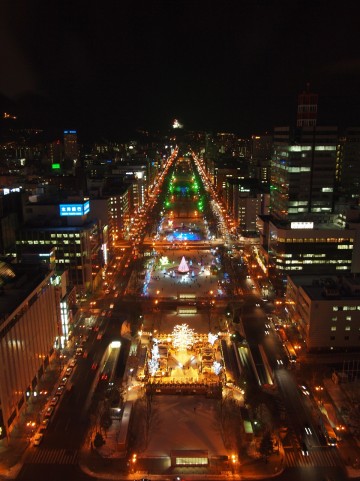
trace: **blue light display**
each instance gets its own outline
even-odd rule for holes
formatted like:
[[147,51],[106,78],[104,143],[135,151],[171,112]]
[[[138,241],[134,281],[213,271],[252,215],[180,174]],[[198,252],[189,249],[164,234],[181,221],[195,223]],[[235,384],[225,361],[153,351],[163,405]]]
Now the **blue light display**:
[[85,203],[81,204],[60,204],[59,206],[60,212],[60,216],[82,216],[87,214],[90,210],[90,203],[91,202],[87,201]]

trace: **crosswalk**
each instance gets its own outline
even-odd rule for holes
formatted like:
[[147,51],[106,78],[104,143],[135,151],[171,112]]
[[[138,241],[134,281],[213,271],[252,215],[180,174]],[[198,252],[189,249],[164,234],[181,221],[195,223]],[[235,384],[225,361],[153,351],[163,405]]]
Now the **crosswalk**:
[[342,461],[340,456],[336,449],[329,449],[327,448],[310,450],[307,456],[302,455],[301,450],[295,450],[292,448],[285,448],[285,466],[290,467],[307,467],[305,466],[313,467],[342,466]]
[[73,451],[68,449],[48,449],[39,447],[33,449],[28,455],[26,459],[26,463],[33,464],[78,464],[78,451],[76,450]]

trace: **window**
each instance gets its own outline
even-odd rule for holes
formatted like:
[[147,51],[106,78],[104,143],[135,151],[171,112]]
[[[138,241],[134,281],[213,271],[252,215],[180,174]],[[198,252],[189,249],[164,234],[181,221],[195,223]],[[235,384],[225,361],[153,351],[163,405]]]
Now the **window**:
[[330,336],[330,340],[333,341],[335,340],[335,336]]
[[351,329],[351,327],[350,326],[346,326],[345,329],[345,331],[350,331]]
[[337,327],[335,326],[331,326],[331,331],[336,331],[337,329]]
[[350,340],[349,339],[349,336],[345,336],[344,339],[346,341]]

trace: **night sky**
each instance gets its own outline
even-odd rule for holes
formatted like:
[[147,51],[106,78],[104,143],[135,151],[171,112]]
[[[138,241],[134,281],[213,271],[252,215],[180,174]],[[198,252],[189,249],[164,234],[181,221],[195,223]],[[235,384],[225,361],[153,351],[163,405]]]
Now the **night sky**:
[[14,109],[24,121],[40,127],[77,128],[80,135],[114,137],[135,128],[165,129],[176,116],[188,129],[223,131],[234,131],[244,135],[270,130],[276,125],[289,125],[295,121],[297,95],[309,81],[312,89],[320,95],[318,124],[360,125],[360,9],[358,2],[300,1],[184,1],[122,1],[0,0],[0,109]]

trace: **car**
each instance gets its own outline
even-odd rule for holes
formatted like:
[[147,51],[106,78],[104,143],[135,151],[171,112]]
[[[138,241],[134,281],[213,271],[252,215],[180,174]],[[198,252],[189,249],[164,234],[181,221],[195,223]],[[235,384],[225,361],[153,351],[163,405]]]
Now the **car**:
[[75,358],[71,360],[70,359],[69,366],[73,368],[77,364],[77,360]]
[[260,304],[258,303],[255,304],[256,307],[260,307]]
[[65,387],[66,386],[58,386],[58,387],[55,394],[57,396],[61,396],[63,394]]
[[105,316],[106,315],[106,311],[104,309],[101,313],[101,316]]
[[41,443],[43,439],[43,433],[37,433],[34,438],[34,446],[39,446]]
[[56,406],[57,402],[58,404],[59,398],[58,396],[54,396],[51,400],[49,404],[51,405],[49,406]]
[[312,435],[312,431],[310,425],[306,423],[305,425],[304,423],[304,428],[306,435]]
[[43,430],[47,429],[48,426],[50,421],[50,418],[44,418],[41,423],[40,425],[40,429]]
[[98,366],[98,363],[94,362],[91,367],[92,370],[96,370]]
[[83,348],[82,347],[78,347],[76,350],[76,356],[78,357],[82,356],[83,352]]
[[309,390],[308,389],[305,385],[301,385],[300,387],[301,391],[304,395],[309,396],[310,394]]
[[68,367],[65,372],[66,377],[67,376],[70,376],[73,370],[73,369],[72,367]]
[[49,406],[46,410],[44,416],[47,417],[51,417],[51,414],[52,416],[54,410],[54,406]]
[[95,325],[93,328],[94,333],[95,332],[99,331],[99,326]]
[[68,380],[68,377],[63,377],[61,381],[60,382],[60,386],[65,386]]
[[308,456],[309,454],[309,452],[307,446],[305,442],[302,442],[300,448],[301,446],[301,451],[303,456]]

